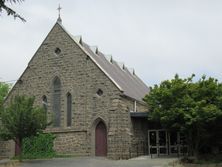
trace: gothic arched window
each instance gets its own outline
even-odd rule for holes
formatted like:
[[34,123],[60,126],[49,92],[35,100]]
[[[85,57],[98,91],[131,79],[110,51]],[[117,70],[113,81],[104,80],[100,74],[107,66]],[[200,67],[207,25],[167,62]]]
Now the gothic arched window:
[[45,113],[47,113],[47,109],[48,105],[47,101],[47,97],[44,95],[42,98],[43,110],[44,108]]
[[54,118],[53,123],[55,127],[59,127],[60,126],[60,122],[61,110],[60,112],[61,106],[61,83],[59,78],[57,77],[55,77],[53,81],[53,110]]
[[70,127],[72,123],[72,95],[69,93],[67,93],[67,126]]

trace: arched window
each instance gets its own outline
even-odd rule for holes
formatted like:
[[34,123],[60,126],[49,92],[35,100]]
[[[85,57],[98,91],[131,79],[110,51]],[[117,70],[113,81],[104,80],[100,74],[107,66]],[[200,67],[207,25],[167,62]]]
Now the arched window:
[[48,107],[47,101],[47,97],[44,95],[42,98],[43,110],[44,108],[45,113],[47,113],[47,105]]
[[67,126],[70,127],[72,123],[72,95],[69,93],[67,93]]
[[54,118],[53,122],[55,127],[59,127],[60,125],[60,120],[61,110],[60,112],[61,104],[60,106],[61,100],[61,83],[59,78],[57,77],[55,77],[53,81],[53,110]]

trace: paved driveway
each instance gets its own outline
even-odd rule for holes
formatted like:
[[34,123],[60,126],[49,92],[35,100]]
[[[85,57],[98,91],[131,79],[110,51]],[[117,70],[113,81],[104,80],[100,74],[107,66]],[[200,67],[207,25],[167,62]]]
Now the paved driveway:
[[109,160],[104,158],[90,157],[77,157],[73,158],[60,158],[48,160],[41,160],[27,161],[22,163],[21,167],[161,167],[165,166],[170,162],[175,160],[176,159],[162,158],[151,159],[148,157],[144,157],[128,160]]

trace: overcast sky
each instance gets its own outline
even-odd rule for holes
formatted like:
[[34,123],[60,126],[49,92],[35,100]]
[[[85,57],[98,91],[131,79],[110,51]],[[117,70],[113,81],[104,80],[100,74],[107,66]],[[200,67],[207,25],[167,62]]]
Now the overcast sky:
[[159,83],[163,80],[172,78],[177,73],[182,77],[188,77],[194,72],[198,78],[204,74],[215,77],[222,81],[222,0],[71,0],[27,0],[19,5],[11,6],[28,21],[25,23],[7,16],[3,13],[0,17],[0,81],[9,81],[18,79],[26,67],[29,61],[57,20],[58,12],[56,9],[60,3],[62,7],[61,15],[64,27],[73,35],[82,35],[84,41],[91,45],[97,45],[102,52],[108,54],[112,54],[115,60],[125,63],[126,66],[134,68],[138,76],[142,78],[147,85],[151,86]]

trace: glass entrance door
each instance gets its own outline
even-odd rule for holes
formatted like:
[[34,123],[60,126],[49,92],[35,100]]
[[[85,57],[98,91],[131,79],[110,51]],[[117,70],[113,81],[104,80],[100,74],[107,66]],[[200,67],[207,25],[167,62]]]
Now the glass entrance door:
[[169,135],[169,154],[178,154],[179,148],[178,149],[179,140],[178,133],[176,132],[170,132]]
[[165,130],[161,129],[157,130],[149,130],[148,133],[148,152],[149,154],[160,155],[171,155],[175,154],[177,155],[186,154],[188,149],[186,141],[186,137],[178,132],[169,132]]
[[148,142],[149,140],[148,145],[149,149],[148,150],[149,154],[157,154],[158,153],[157,142],[157,131],[155,130],[150,130],[152,131],[148,131],[148,135],[149,139]]
[[164,154],[164,155],[168,153],[167,142],[168,142],[167,139],[168,139],[167,136],[167,132],[164,130],[159,130],[158,133],[158,138],[159,144],[158,142],[159,146],[159,153],[160,155]]
[[182,134],[178,132],[170,132],[169,135],[169,154],[173,154],[182,155],[187,154],[188,150],[187,142],[186,141],[186,137]]
[[164,155],[168,153],[167,143],[168,141],[167,142],[168,137],[167,139],[167,134],[166,130],[149,130],[148,133],[148,146],[149,154],[151,154]]

